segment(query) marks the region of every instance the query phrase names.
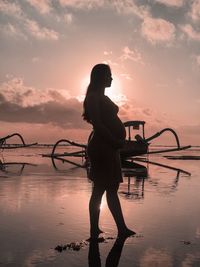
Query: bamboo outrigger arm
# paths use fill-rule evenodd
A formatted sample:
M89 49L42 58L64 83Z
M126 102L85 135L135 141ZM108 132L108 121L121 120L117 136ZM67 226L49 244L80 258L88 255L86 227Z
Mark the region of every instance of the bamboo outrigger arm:
M7 149L12 149L16 148L27 147L32 146L37 144L38 143L26 144L22 136L18 133L13 133L13 134L5 136L6 137L0 138L0 148ZM9 147L2 146L6 144L6 140L15 136L18 136L22 143L22 145L14 146L7 146Z
M190 145L186 146L180 146L180 142L177 134L173 129L169 128L164 128L164 129L159 132L158 132L150 137L145 139L144 141L148 143L150 141L158 137L162 134L167 131L171 132L174 136L176 141L177 147L175 148L163 150L155 151L148 151L147 155L148 154L152 154L164 152L170 152L174 151L187 149L191 147Z
M159 132L158 132L152 136L148 138L145 139L146 142L148 142L158 137L163 133L167 131L173 132L172 133L175 137L178 149L179 147L180 149L180 144L178 136L174 130L170 128L164 128L164 129Z
M54 154L56 148L60 143L64 143L64 142L69 144L70 145L80 147L86 149L87 147L87 145L81 144L65 139L60 139L60 140L56 142L54 146L51 154L52 156L56 156L55 152ZM77 151L79 152L65 153L63 154L66 154L68 156L73 156L81 153L81 151Z

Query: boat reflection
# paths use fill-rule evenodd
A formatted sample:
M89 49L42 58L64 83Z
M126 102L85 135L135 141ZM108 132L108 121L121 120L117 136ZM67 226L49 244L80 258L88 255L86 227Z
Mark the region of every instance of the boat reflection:
M130 199L140 199L144 198L144 185L145 181L148 176L148 170L146 166L136 163L132 161L123 161L122 164L122 170L124 178L127 178L128 183L127 186L127 190L125 191L123 190L119 191L119 194L124 197ZM134 180L134 184L131 183L132 180Z
M174 192L175 191L177 187L179 182L180 176L182 174L189 176L192 174L182 169L176 168L175 167L159 163L140 158L134 159L136 160L143 163L144 163L148 164L145 166L141 164L137 163L133 161L126 161L122 162L122 169L124 178L127 178L127 189L125 189L125 191L123 186L123 190L119 191L119 194L123 197L127 199L135 200L139 200L144 198L145 186L146 180L150 184L156 187L159 191L162 190L161 179L159 182L155 177L151 178L149 174L149 165L155 165L165 169L169 169L170 170L175 171L176 174L175 177L170 184L166 186L166 183L163 187L163 191L164 189L166 194L167 193ZM169 191L167 192L166 191L167 189Z
M124 183L120 187L119 194L123 197L127 199L136 200L140 200L144 198L145 189L145 185L148 181L148 185L154 186L157 191L167 194L174 192L177 188L181 175L191 176L191 173L179 168L161 163L151 161L146 158L133 158L135 159L123 160L121 161L122 167L122 171L124 178ZM87 178L89 171L89 166L84 166L77 162L73 162L72 161L57 157L52 158L52 164L55 170L59 172L66 172L72 169L79 169L85 169L87 173ZM157 172L150 175L149 172L155 169L153 165L160 167L158 173ZM171 170L173 174L169 173L165 174L162 169ZM73 168L70 165L73 163ZM158 179L157 174L159 174L159 178ZM172 177L175 175L175 178ZM152 165L152 167L149 166Z
M3 162L5 161L0 159L0 177L2 172L3 174L16 175L20 175L22 174L25 167L26 166L38 166L35 164L33 164L25 162Z

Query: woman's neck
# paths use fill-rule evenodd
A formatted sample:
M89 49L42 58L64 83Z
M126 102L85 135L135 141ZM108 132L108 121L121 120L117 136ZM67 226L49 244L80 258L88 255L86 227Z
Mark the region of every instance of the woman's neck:
M99 89L99 93L101 96L105 94L105 87L100 87Z

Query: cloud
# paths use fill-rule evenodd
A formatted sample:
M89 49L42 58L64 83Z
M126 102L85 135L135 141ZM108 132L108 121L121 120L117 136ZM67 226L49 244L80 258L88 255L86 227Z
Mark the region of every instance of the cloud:
M132 78L130 74L126 73L121 73L120 75L121 77L126 79L127 80L132 80Z
M17 27L11 23L7 23L9 24L1 25L0 26L0 32L4 34L5 35L18 38L18 37L21 38L25 39L26 40L27 38L23 32Z
M74 97L70 97L67 93L65 97L63 90L48 89L44 90L38 90L34 88L25 86L23 80L20 78L14 78L12 80L2 84L0 89L0 121L6 122L17 123L47 124L51 123L52 125L56 125L60 127L69 129L76 128L86 128L86 123L82 119L81 115L82 113L82 104Z
M184 0L156 0L154 1L162 4L163 4L167 6L174 7L182 7L184 4Z
M45 14L50 12L51 10L52 9L50 0L26 0L27 2L35 8L38 9L36 10L42 14Z
M146 18L146 17L150 16L150 11L148 6L140 5L139 6L134 2L136 1L130 0L120 0L122 1L117 0L113 0L111 5L116 9L118 13L131 14L133 14L137 16L142 19Z
M175 26L170 22L160 18L159 19L155 18L153 18L147 17L149 18L145 18L143 23L142 24L142 34L147 40L153 44L159 43L163 42L164 43L168 42L169 43L173 41L175 36Z
M142 60L142 58L140 52L137 50L136 49L132 50L127 46L126 45L123 49L123 53L120 58L122 61L127 60L135 61L136 62L143 63Z
M86 9L88 10L98 8L111 8L117 10L118 13L130 14L134 14L141 18L143 18L149 15L149 8L150 7L141 5L139 6L137 5L134 0L111 0L113 1L107 0L59 0L60 5L64 7L69 7L77 9Z
M125 101L120 107L120 113L119 113L122 120L122 121L135 120L142 120L148 123L148 125L150 124L149 132L148 136L155 132L167 127L171 127L173 123L173 121L168 118L167 118L166 114L159 112L159 116L157 111L151 108L145 107L140 106L132 100L130 100L126 99L126 103Z
M41 27L37 22L33 20L27 19L25 23L25 26L27 30L29 33L30 34L37 39L42 40L58 40L59 38L59 33L51 29L49 29L45 27Z
M104 51L103 53L105 56L112 55L113 52L111 51Z
M1 0L0 3L0 12L1 12L7 15L14 16L20 16L22 15L22 11L20 6L17 3L9 1L3 0Z
M192 4L190 13L189 14L194 21L196 22L200 21L200 0L194 0Z
M118 63L111 60L112 59L109 59L105 60L101 63L107 64L111 66L118 66L119 64Z
M73 20L73 15L70 13L64 15L64 20L67 24L71 24Z
M6 101L2 101L1 97L0 108L0 120L6 122L22 123L41 124L46 124L50 123L66 129L73 128L85 128L86 126L81 117L81 110L82 106L76 98L67 100L63 104L55 101L50 101L36 105L32 106L28 106L24 107L18 104Z
M2 25L0 25L0 31L4 34L15 37L23 37L23 39L27 40L28 38L27 34L29 34L39 40L58 40L59 38L59 33L51 29L39 25L37 21L29 19L18 4L14 2L11 3L5 0L1 1L0 2L0 12L1 12L7 15L17 18L17 20L15 24L9 22L9 23ZM47 3L49 3L49 0L38 1L36 0L26 0L37 8L40 12L41 13L47 12Z
M180 26L181 30L186 34L189 39L197 41L200 41L200 32L198 32L189 24L185 24L187 25Z
M78 9L76 8L80 9L83 8L90 9L94 8L101 7L105 4L105 0L91 0L93 1L89 0L59 0L60 5L66 7L72 7Z

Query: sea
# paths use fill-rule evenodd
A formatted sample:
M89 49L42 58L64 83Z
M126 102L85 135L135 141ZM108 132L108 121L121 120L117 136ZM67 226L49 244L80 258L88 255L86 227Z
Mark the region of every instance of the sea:
M69 147L58 147L56 153L66 155L53 160L49 157L43 156L51 154L52 146L37 146L35 147L1 150L0 155L0 266L27 267L39 266L62 267L98 267L103 266L118 267L179 267L200 266L200 147L194 146L187 150L153 154L146 157L138 157L130 161L123 169L124 182L120 184L119 197L127 226L136 232L135 235L122 240L117 237L117 229L104 196L101 204L100 227L104 232L98 242L88 242L89 234L89 216L88 205L93 186L87 175L87 169L78 165L84 165L84 159L78 157L66 156ZM158 150L163 147L154 147Z

